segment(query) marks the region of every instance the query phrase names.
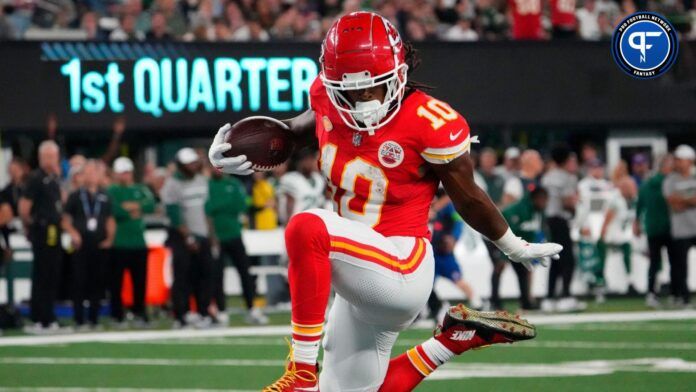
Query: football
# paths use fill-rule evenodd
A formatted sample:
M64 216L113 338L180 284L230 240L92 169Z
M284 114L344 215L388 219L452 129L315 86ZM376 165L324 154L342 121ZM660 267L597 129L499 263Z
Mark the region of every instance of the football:
M286 161L291 155L295 146L293 135L286 125L278 120L269 117L259 116L245 118L234 124L226 136L225 142L230 143L232 148L223 154L227 157L246 155L248 160L252 163L252 169L259 171L266 171L270 170Z

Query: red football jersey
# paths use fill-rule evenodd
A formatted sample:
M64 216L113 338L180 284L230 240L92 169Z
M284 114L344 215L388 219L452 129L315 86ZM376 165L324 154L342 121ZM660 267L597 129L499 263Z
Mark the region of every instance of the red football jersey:
M576 0L550 0L551 12L551 22L554 27L561 27L569 29L574 29L576 26L576 18L575 16Z
M512 16L512 34L514 39L519 40L536 40L542 38L542 32L541 21L542 13L541 0L509 0L509 5Z
M464 118L445 103L431 97L419 90L412 90L404 97L399 111L393 119L370 135L364 131L355 131L344 124L329 98L321 81L317 78L310 89L310 103L316 117L316 134L321 151L320 168L331 188L334 209L341 216L367 224L384 236L403 236L426 237L430 234L427 226L429 209L439 182L426 163L441 164L449 162L468 151L470 146L469 128Z

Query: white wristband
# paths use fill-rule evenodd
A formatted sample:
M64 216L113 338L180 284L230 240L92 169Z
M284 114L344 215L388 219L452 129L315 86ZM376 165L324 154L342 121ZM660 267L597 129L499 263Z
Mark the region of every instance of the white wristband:
M509 227L508 229L498 240L492 241L504 254L508 255L514 251L522 248L526 246L526 242L521 238L515 235Z

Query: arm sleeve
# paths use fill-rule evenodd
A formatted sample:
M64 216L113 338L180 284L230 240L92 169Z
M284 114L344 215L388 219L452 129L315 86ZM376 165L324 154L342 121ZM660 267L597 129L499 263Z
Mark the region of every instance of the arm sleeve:
M294 182L295 176L293 173L289 173L281 177L276 192L278 194L285 194L291 196L297 200L299 195L299 190L297 186L297 182L295 180Z
M419 106L416 113L417 117L417 123L422 132L422 146L421 155L423 159L432 164L445 164L450 162L462 155L470 151L470 146L471 140L469 127L465 119L448 105L443 102L432 99L425 104ZM430 116L434 116L435 121L431 121Z
M39 181L38 177L32 174L29 177L22 193L22 197L34 201L39 190L38 191L39 186L38 181Z
M127 211L122 208L120 200L116 196L115 198L116 193L114 188L109 188L109 191L108 191L110 198L113 215L117 221L129 218L130 216Z
M175 180L170 176L165 182L161 191L161 197L162 201L165 205L165 210L167 215L170 220L170 227L178 227L181 223L181 215L178 202L179 202L179 196L178 187Z
M674 191L673 182L671 176L669 176L663 181L662 192L664 197L667 198L672 195Z
M179 206L175 204L168 204L165 206L166 214L170 221L170 226L175 228L181 226L181 214Z

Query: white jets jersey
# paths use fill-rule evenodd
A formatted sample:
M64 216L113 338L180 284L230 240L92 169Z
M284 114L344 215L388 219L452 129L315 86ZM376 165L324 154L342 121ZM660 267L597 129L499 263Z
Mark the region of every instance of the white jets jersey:
M303 211L313 208L322 208L325 203L324 193L326 186L325 178L318 172L312 172L310 177L306 177L299 172L294 171L285 174L279 179L278 192L280 198L284 199L280 204L280 215L282 221L287 222L291 216ZM287 216L286 201L288 196L294 198L294 207L289 216Z
M594 241L599 237L602 224L607 207L609 201L616 197L616 190L611 182L603 178L597 179L589 176L578 182L578 203L576 207L576 213L575 224L578 229L587 228L591 231L591 236Z
M635 218L635 210L633 201L627 201L617 190L614 197L608 203L607 209L613 211L614 217L607 227L607 231L605 239L606 243L613 244L621 244L630 242L632 235L632 225Z

